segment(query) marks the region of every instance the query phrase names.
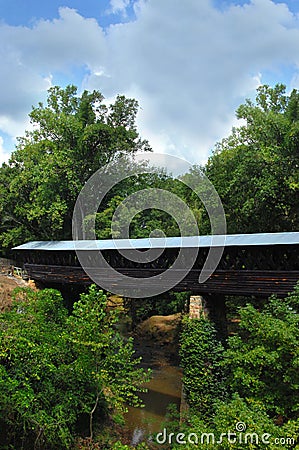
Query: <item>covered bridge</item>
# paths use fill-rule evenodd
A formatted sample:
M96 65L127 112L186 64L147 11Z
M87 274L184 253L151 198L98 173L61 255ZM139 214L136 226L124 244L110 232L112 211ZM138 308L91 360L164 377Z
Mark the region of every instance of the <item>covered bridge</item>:
M112 286L111 292L118 293L118 285L127 286L128 290L136 289L136 298L148 280L153 288L164 284L163 273L168 270L168 280L175 291L190 291L195 294L248 295L268 296L274 293L282 297L291 291L299 280L299 232L279 233L238 234L222 236L201 236L137 239L66 241L39 241L27 243L14 248L17 261L23 265L31 279L43 282L48 285L87 285L97 280L102 288ZM199 282L199 278L203 270L209 274L215 263L215 269L212 274ZM206 264L208 254L210 259L208 268ZM175 264L180 257L180 266ZM168 288L166 282L164 291ZM214 254L209 253L214 249ZM140 278L140 283L135 281Z

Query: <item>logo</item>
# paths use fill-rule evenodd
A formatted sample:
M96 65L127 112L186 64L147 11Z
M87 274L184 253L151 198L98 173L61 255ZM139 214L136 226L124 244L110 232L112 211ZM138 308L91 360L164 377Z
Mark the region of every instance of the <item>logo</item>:
M198 280L199 284L205 282L215 270L221 258L225 244L226 224L224 209L220 199L213 185L200 170L181 180L180 175L186 174L193 166L183 159L165 154L149 153L135 155L131 158L123 157L108 164L95 172L86 183L78 196L73 213L73 238L77 257L86 274L99 286L105 290L118 295L133 298L143 298L158 295L175 288L178 283L183 280L192 268L198 255L200 242L198 226L192 210L182 198L166 189L150 188L137 190L132 194L127 196L115 210L111 225L112 240L97 240L95 228L96 214L107 197L119 183L130 178L135 179L142 174L156 174L161 169L188 187L203 204L208 214L211 228L211 246ZM176 246L179 250L175 260L161 273L149 277L137 276L129 276L115 269L104 255L105 250L116 252L119 258L126 258L129 266L137 262L139 267L157 261L166 249L173 245L172 238L167 238L162 230L156 230L146 239L130 239L130 224L136 215L150 209L156 209L166 212L175 220L181 235L176 241ZM89 221L89 228L85 227L86 217ZM121 235L119 229L121 223Z

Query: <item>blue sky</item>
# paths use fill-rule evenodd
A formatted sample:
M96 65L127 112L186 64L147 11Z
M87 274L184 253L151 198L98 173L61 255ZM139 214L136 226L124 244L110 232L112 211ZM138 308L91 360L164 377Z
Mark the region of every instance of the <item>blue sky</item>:
M0 5L1 19L11 25L25 25L30 26L37 20L41 18L52 20L59 17L59 7L67 7L72 8L78 11L78 13L84 17L92 17L96 19L102 27L107 27L112 23L118 23L120 19L123 20L122 14L114 14L118 12L114 11L109 0L53 0L45 2L33 0L0 0ZM132 8L133 2L130 3L126 9L126 13L133 17L134 15ZM118 6L126 5L126 2L118 1L111 3L115 5L114 8Z
M232 126L236 124L235 109L247 97L253 97L259 84L286 83L288 91L299 86L299 0L277 1L265 0L53 0L45 2L34 0L0 0L0 162L7 160L16 143L16 137L24 135L25 129L29 129L28 116L32 106L46 99L47 89L53 85L77 84L79 91L97 89L103 93L109 103L119 93L138 99L141 108L138 117L138 125L143 137L149 139L154 150L183 157L192 163L202 163L206 160L216 142L228 134Z

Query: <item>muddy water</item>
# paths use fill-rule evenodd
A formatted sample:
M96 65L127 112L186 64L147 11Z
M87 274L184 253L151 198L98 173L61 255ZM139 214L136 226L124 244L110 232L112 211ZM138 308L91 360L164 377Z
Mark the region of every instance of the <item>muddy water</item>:
M176 405L178 412L180 408L182 384L182 371L179 365L179 348L178 343L181 315L175 315L168 316L154 316L148 319L138 326L134 332L130 332L127 322L119 325L124 325L120 330L124 337L132 336L134 340L135 357L142 357L141 367L152 369L152 376L150 381L146 383L147 393L139 394L143 402L144 406L141 408L128 407L128 411L125 415L125 426L123 430L126 442L134 446L139 443L151 440L150 436L155 434L163 430L163 422L165 422L168 408L170 404Z
M129 411L125 415L125 426L128 431L127 434L131 441L131 446L148 440L150 436L162 430L162 424L166 417L167 409L169 404L175 404L179 411L181 398L181 386L182 370L177 366L173 365L167 356L161 350L153 349L151 361L147 361L143 366L152 368L152 379L146 385L148 392L140 395L144 404L144 408L137 408L129 407ZM145 349L145 353L147 354L148 349ZM142 355L142 348L140 352Z

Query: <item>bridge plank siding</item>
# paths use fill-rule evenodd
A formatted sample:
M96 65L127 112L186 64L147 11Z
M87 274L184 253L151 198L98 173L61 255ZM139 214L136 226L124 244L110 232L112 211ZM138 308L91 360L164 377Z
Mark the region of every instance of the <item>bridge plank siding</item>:
M245 295L268 296L274 293L279 296L284 296L293 290L294 286L299 280L299 270L291 271L259 270L216 270L206 282L199 284L198 280L201 270L197 269L192 269L184 279L176 286L175 290L180 291L189 291L200 294L213 293L227 295ZM25 267L30 277L35 280L51 284L73 284L90 285L92 281L80 266L64 266L32 264L26 263ZM128 279L127 287L134 287L135 283L133 278L144 277L157 277L164 272L164 269L150 268L118 268L117 271L122 274L132 278L132 280ZM105 269L94 268L89 270L103 279L107 279L108 275ZM169 273L174 281L179 278L181 271L172 269ZM109 275L111 282L117 286L119 279L116 272L113 276Z

